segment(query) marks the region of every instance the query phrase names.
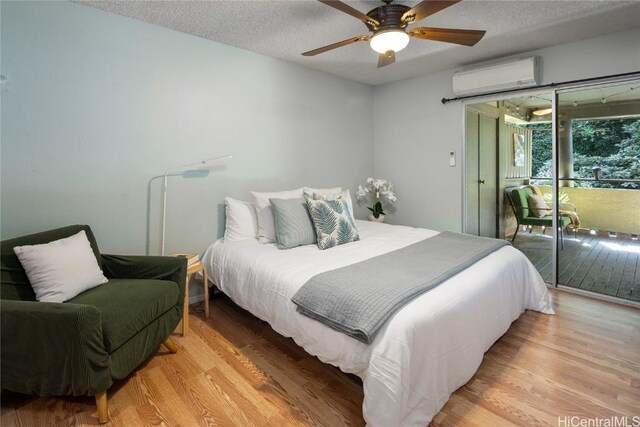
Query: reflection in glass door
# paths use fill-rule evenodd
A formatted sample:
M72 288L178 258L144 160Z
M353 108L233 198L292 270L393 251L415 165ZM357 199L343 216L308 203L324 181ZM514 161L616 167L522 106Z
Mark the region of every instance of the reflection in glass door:
M553 284L553 247L553 211L551 203L552 199L553 148L552 137L552 92L543 94L526 96L512 100L515 105L510 112L517 114L518 110L525 112L509 131L509 136L512 140L513 147L507 150L506 179L513 187L507 187L507 200L512 207L517 224L511 243L526 255L539 272L545 282ZM518 174L514 174L512 169L517 169L518 155L524 158L519 161L527 166L524 170L520 169ZM524 153L519 153L520 142L518 138L525 141Z
M504 157L502 174L505 182L505 206L512 208L504 213L503 218L505 237L509 238L514 246L526 255L547 283L553 283L553 212L551 207L553 158L552 143L552 93L522 96L504 101L505 105L505 137L506 145L503 152Z
M557 284L577 289L634 301L640 301L640 244L637 237L640 232L640 82L620 84L592 87L584 89L558 92L557 105L557 187L556 196L559 208L559 238L557 242Z
M507 239L527 256L548 283L552 282L553 252L552 217L548 204L551 200L552 166L551 93L541 93L534 95L523 95L497 101L466 105L465 171L466 175L465 231L470 234ZM543 206L540 210L531 205L531 198L537 198Z

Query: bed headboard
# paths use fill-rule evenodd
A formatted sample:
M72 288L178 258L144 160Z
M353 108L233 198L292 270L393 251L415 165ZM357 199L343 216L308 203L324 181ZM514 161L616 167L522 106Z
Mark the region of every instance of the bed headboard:
M220 238L224 237L226 220L226 215L225 202L217 204L217 233L216 238Z

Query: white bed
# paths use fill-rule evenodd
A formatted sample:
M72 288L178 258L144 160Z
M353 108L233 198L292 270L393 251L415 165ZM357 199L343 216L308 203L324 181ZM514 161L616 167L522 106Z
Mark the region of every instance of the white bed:
M221 239L210 246L204 256L207 272L216 285L236 303L270 324L275 331L294 340L308 352L323 361L362 378L364 389L363 416L369 426L425 426L447 401L451 393L468 381L477 370L486 351L526 309L553 314L546 286L537 271L522 253L510 246L502 248L409 303L395 314L380 331L370 346L360 342L298 313L290 298L313 275L401 248L437 234L430 230L360 221L356 221L361 241L322 251L311 245L281 251L273 244L261 244L254 240L224 243Z

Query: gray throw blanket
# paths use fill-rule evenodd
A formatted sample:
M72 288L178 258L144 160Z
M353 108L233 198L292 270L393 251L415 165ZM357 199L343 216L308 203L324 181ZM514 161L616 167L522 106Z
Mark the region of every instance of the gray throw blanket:
M433 288L493 252L509 243L503 240L471 236L452 232L443 232L432 237L400 249L347 266L318 274L310 279L297 291L292 300L297 306L297 311L367 344L371 343L378 331L394 313L416 297Z

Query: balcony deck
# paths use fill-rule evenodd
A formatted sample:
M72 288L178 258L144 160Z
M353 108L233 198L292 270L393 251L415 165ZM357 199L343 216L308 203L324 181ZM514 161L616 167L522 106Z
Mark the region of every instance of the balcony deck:
M640 301L640 242L636 240L611 238L587 234L578 234L577 238L565 235L564 244L564 249L559 252L559 284L634 301ZM513 245L524 253L534 265L546 282L551 283L551 255L552 241L549 230L546 235L542 235L537 229L530 233L520 231Z

